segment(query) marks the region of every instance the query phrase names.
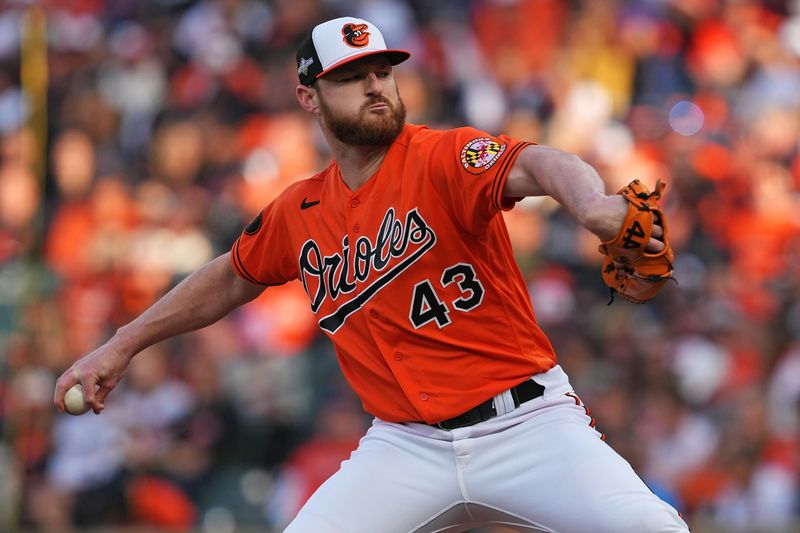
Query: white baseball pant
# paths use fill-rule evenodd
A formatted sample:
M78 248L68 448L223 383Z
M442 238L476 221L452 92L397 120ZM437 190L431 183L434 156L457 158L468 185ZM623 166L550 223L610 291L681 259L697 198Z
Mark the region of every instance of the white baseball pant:
M527 532L578 533L646 533L689 532L688 527L673 508L653 494L625 460L606 444L591 424L591 418L571 387L565 372L559 366L532 378L546 388L543 396L526 402L515 409L509 392L494 397L498 417L467 427L447 431L419 423L390 423L376 419L349 459L343 462L340 469L316 491L284 532L290 533L453 533L484 525L500 525Z

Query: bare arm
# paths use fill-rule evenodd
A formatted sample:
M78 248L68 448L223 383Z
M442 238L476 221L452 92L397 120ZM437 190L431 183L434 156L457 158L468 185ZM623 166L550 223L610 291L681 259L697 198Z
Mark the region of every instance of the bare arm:
M583 226L603 240L608 240L614 237L621 227L627 212L627 201L618 194L605 195L605 184L594 168L575 155L547 146L533 145L525 148L519 155L510 171L503 192L504 196L517 197L549 195L567 209L577 220ZM663 248L663 243L657 239L651 239L647 249L654 252ZM653 236L660 237L662 229L654 227Z
M231 267L229 254L223 254L196 270L133 321L119 329L114 336L103 345L74 363L57 381L53 402L59 411L64 411L64 395L71 386L78 383L83 385L85 399L96 414L104 408L102 402L123 376L131 359L142 350L162 340L207 326L222 318L236 308L256 298L266 287L249 283L238 276ZM100 388L95 392L95 385Z

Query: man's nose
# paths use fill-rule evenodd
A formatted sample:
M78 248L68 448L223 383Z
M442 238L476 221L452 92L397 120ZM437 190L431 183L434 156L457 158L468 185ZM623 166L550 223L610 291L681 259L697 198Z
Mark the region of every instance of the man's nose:
M365 79L366 81L366 94L370 96L374 95L378 95L382 94L382 82L380 78L378 78L377 74L373 72L374 73L369 73Z

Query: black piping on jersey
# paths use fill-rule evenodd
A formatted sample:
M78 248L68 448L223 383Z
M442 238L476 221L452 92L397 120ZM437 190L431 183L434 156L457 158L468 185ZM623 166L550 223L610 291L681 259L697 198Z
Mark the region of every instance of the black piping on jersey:
M430 249L436 244L436 237L435 232L431 232L432 238L421 247L416 250L409 256L393 267L385 274L376 280L371 284L356 297L341 306L333 313L321 319L318 323L320 328L332 334L336 332L344 323L348 317L359 309L385 286L392 281L400 274L408 268Z
M511 164L515 161L518 154L522 149L533 144L529 142L520 142L509 151L501 165L497 173L493 185L492 183L491 200L497 209L502 209L501 204L502 191L499 190L499 186L507 172L509 172Z
M239 249L240 239L236 239L238 240L234 243L233 252L233 258L237 268L244 278L249 281L255 284L264 285L269 285L259 281L246 270L242 261L239 255Z

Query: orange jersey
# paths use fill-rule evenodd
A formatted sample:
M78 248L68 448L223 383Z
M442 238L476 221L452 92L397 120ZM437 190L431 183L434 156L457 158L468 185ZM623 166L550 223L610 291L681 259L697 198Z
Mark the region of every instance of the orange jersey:
M387 153L378 171L354 192L343 181L335 161L317 175L291 185L247 226L231 250L232 266L244 280L270 286L297 279L302 282L320 327L333 342L343 373L370 414L391 422L420 421L432 423L451 418L536 374L552 368L557 363L552 346L536 322L525 283L516 264L501 212L514 206L514 200L501 197L505 181L515 158L528 143L467 128L442 131L407 124Z

